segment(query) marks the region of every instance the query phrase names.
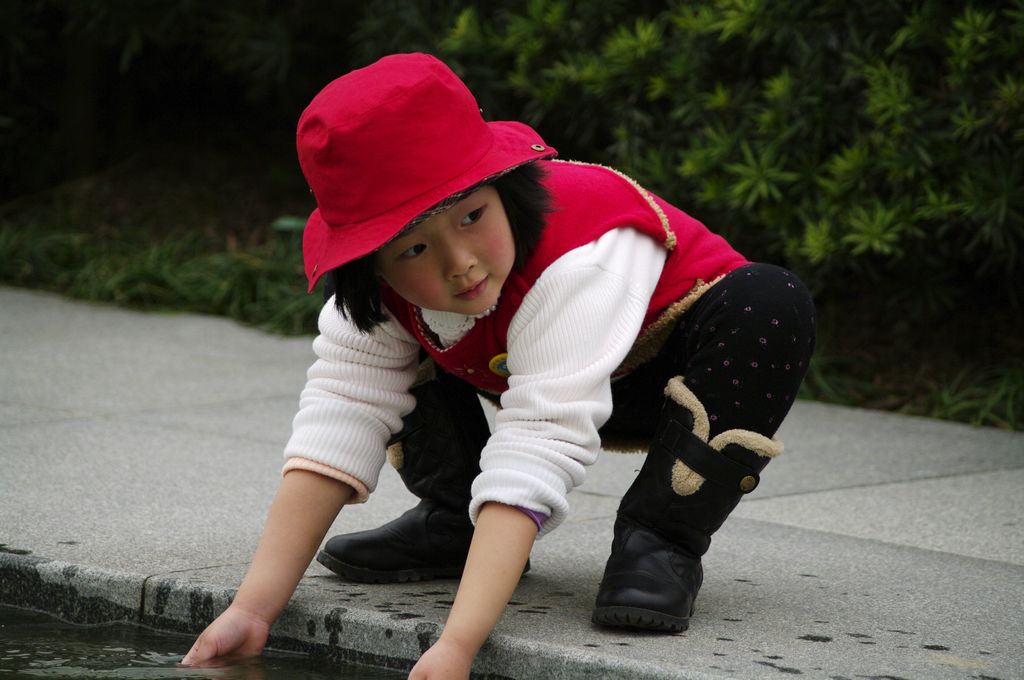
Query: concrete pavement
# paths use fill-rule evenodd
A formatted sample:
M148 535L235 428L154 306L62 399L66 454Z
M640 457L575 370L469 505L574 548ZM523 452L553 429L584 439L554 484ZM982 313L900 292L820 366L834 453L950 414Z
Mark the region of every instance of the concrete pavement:
M601 629L590 624L589 613L611 539L614 509L642 461L641 456L607 453L590 470L586 483L571 494L571 519L533 549L532 567L474 668L483 676L519 678L808 678L1024 678L1024 434L800 401L780 433L788 449L719 532L705 561L706 579L690 631L670 636ZM65 300L48 294L0 287L0 603L51 611L73 621L129 620L172 631L197 632L223 608L243 576L279 478L282 451L311 356L310 338L279 338L217 318L177 314L150 314ZM457 587L454 581L378 586L344 583L314 562L272 635L272 646L393 667L407 667L437 638ZM388 468L371 502L342 511L335 532L374 527L415 502Z

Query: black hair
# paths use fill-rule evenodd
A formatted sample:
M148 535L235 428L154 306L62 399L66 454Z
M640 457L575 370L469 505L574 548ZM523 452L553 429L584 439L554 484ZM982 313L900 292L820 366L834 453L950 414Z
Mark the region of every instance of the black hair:
M529 162L495 177L476 184L445 199L412 220L406 229L450 207L470 194L486 186L493 186L498 194L508 218L515 245L514 269L521 270L540 239L546 222L546 214L552 210L550 193L542 183L544 171L536 162ZM335 305L341 314L352 321L361 332L368 333L387 319L383 309L379 285L374 262L374 252L327 272L324 294L325 300L336 293Z

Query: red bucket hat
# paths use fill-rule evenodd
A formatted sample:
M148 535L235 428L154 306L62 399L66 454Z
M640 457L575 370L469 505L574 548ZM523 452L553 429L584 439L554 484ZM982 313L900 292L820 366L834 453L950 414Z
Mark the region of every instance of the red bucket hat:
M299 163L319 206L310 215L303 236L303 256L310 292L323 273L366 255L384 245L414 218L451 195L522 164L557 154L531 127L515 121L485 122L475 99L462 81L440 60L425 54L396 54L334 80L318 93L300 117L296 134Z

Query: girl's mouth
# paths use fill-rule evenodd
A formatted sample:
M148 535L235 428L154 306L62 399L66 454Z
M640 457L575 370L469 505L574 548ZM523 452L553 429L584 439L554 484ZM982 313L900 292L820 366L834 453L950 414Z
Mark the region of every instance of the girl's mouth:
M465 300L473 300L483 294L486 288L487 281L487 277L484 277L481 281L469 288L457 294L456 297Z

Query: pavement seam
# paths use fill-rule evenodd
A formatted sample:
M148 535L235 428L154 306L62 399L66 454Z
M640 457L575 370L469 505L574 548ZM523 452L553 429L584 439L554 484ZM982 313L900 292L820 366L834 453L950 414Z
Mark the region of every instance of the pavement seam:
M839 491L884 487L918 482L960 478L1002 472L1010 472L1024 470L1024 464L1019 465L996 467L990 469L930 475L905 479L822 488L812 490L787 492L770 495L766 494L744 500L745 504L784 498L819 495Z
M919 551L969 560L974 560L1024 571L1024 564L995 559L931 548L890 541L877 538L870 538L853 534L832 531L777 521L737 516L734 520L787 528L835 537L839 537L906 550Z
M247 397L181 405L160 406L134 410L103 411L77 416L71 416L56 422L62 422L66 420L119 419L128 416L175 412L182 413L215 407L242 405L250 403L258 403L284 399L295 400L297 409L297 397L295 393L283 393L256 397ZM22 407L32 409L43 409L53 413L70 412L66 409L20 401L12 401L0 399L0 405ZM0 424L0 429L38 423L34 422ZM55 421L49 420L45 422L51 423Z
M175 425L146 420L133 420L135 416L164 413L165 409L153 409L155 410L136 411L125 414L108 413L41 421L32 421L10 424L0 424L0 431L17 428L25 428L43 426L51 427L57 424L80 423L114 423L132 425L173 432L185 431L235 440L264 444L271 444L283 448L287 438L285 436L273 439L257 437L249 435L228 433L210 428L197 427L183 423ZM250 403L250 399L245 401L235 403ZM201 405L196 408L204 408L208 405Z

